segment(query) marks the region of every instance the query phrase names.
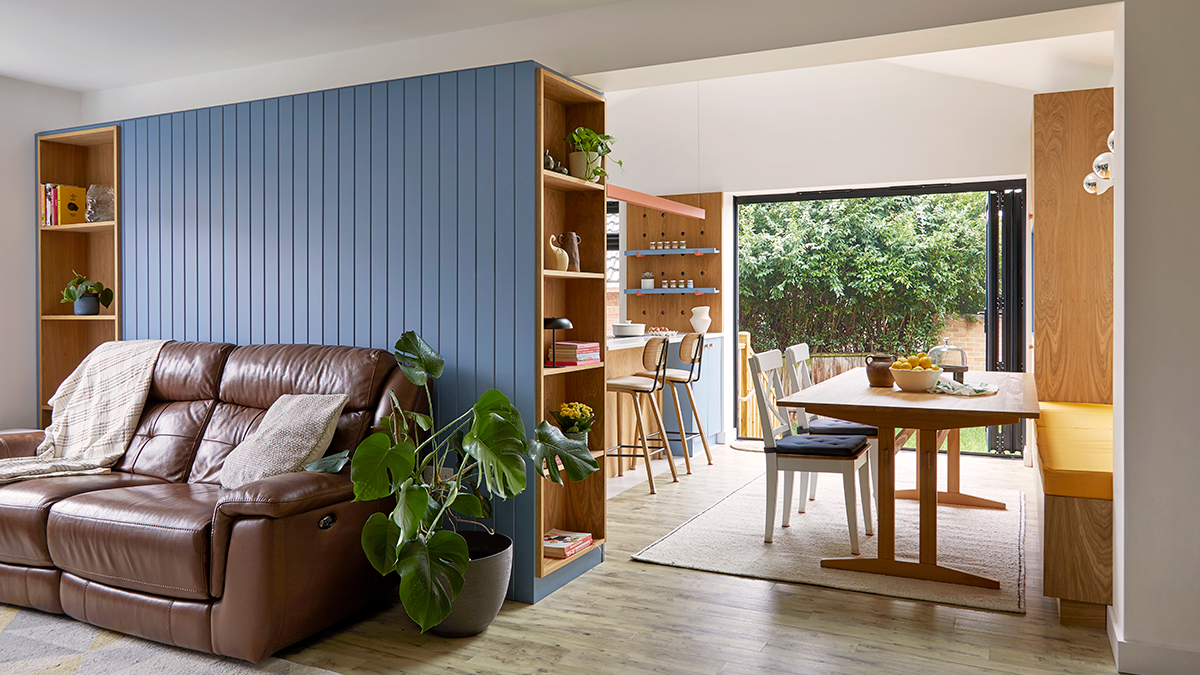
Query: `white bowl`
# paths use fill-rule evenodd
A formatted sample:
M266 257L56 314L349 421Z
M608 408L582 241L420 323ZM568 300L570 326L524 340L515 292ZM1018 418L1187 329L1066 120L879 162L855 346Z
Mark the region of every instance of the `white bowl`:
M631 337L644 335L646 325L643 323L615 323L612 328L614 337Z
M896 383L902 390L912 392L925 392L932 388L943 371L939 370L928 370L916 371L891 368L890 371Z

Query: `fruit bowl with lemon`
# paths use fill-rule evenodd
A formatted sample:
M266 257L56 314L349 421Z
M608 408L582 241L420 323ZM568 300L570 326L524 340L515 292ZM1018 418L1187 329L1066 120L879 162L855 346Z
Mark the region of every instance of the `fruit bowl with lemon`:
M905 357L899 357L890 367L891 373L896 383L902 390L912 392L925 392L932 388L937 380L943 372L939 366L932 363L927 354L922 353Z

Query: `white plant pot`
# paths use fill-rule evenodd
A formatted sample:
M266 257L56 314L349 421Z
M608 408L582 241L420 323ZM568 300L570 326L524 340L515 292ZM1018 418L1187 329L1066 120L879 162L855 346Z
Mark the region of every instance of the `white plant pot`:
M711 325L710 310L709 306L698 306L693 308L692 315L690 322L694 331L701 334L705 334Z
M568 154L568 170L570 175L577 178L584 179L590 167L598 167L601 159L597 153L591 152L573 152ZM599 182L599 176L595 176L590 179L591 182Z
M653 289L655 286L655 279L641 279L641 289Z

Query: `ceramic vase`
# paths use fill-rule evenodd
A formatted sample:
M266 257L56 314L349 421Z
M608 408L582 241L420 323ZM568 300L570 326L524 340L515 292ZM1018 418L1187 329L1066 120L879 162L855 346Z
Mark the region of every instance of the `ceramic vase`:
M548 242L549 248L545 263L547 269L559 271L566 271L568 267L569 262L567 254L563 249L555 245L555 237L551 235Z
M698 306L693 308L690 322L694 331L701 334L705 334L711 325L710 310L709 306Z
M597 153L591 152L573 152L568 155L568 163L569 175L592 182L598 182L600 177L595 175L589 179L586 177L591 169L599 166L600 157Z
M573 272L581 272L579 246L581 242L581 238L575 231L569 231L559 236L559 241L568 258L568 265L566 269Z
M565 432L564 430L563 435L569 439L583 442L586 445L588 441L588 433L590 433L586 431L580 432Z

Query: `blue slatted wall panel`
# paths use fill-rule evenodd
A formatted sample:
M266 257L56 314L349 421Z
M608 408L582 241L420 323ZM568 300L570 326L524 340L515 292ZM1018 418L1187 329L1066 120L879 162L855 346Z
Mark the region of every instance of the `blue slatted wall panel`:
M435 403L439 416L468 408L483 390L497 386L511 396L528 421L535 419L534 304L536 132L535 63L525 62L393 81L122 121L124 337L194 339L253 344L274 342L359 345L389 349L403 330L418 330L448 361ZM533 574L534 490L497 507L495 527L517 539L512 597L530 602L545 594Z

